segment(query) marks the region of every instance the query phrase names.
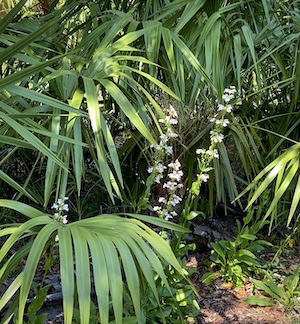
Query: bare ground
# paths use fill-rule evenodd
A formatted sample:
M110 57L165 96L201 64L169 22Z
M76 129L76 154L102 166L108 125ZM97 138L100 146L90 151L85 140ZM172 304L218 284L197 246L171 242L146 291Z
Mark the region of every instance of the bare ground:
M207 271L203 265L203 261L206 255L200 254L190 257L187 267L197 268L197 273L193 275L193 281L196 286L200 296L198 302L201 309L202 315L197 318L198 324L206 324L210 323L215 324L300 324L300 314L294 310L286 308L279 303L274 306L270 307L251 306L243 302L246 298L253 295L253 286L250 280L246 280L244 287L239 288L235 288L230 284L225 284L219 279L215 280L212 284L206 285L200 282L201 275ZM299 258L298 254L281 260L283 266L283 270L286 274L290 274L299 264ZM257 295L263 292L256 292ZM206 256L208 260L209 255Z

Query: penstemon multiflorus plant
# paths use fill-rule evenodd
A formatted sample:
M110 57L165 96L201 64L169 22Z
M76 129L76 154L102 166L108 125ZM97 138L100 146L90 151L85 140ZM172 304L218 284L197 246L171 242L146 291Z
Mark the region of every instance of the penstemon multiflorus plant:
M201 212L194 211L194 205L195 199L199 196L200 192L200 188L203 182L207 182L209 178L209 173L212 169L211 164L213 160L219 158L218 148L218 144L222 142L224 138L223 131L225 127L229 124L229 119L225 117L232 112L232 106L231 102L234 98L236 91L235 87L231 86L230 88L226 88L222 96L224 103L218 103L217 110L216 114L208 119L213 124L213 128L210 132L210 145L208 149L200 148L196 150L198 166L198 173L196 179L192 184L185 202L185 206L180 216L180 224L188 228L188 221L198 216Z
M174 160L173 148L170 144L171 140L179 136L173 130L173 126L179 122L177 121L178 114L172 105L166 112L166 118L158 120L163 126L165 133L160 135L160 143L155 147L154 158L154 166L149 167L147 171L151 174L147 185L155 183L162 185L161 196L157 197L159 205L153 206L153 211L157 212L158 216L167 220L177 215L177 213L174 209L182 200L179 194L179 190L183 187L181 180L183 174L179 160ZM165 171L169 171L166 178ZM163 182L164 178L168 181ZM171 162L169 157L173 158ZM167 166L164 164L167 163Z
M163 124L164 134L160 135L160 142L154 149L154 165L148 168L148 172L151 174L147 182L148 188L155 183L160 184L163 190L158 199L158 205L153 207L153 211L157 212L158 216L167 220L177 215L176 206L183 200L179 193L183 186L182 182L183 172L179 161L174 159L173 148L170 140L179 136L173 130L174 125L178 123L178 116L176 110L171 106L166 112L166 118L158 121ZM222 98L224 103L218 103L216 113L208 120L214 125L210 133L210 145L208 149L200 148L196 150L198 166L198 172L196 178L188 192L183 211L181 212L179 222L186 227L189 227L188 221L202 213L195 210L196 199L200 194L200 188L203 182L207 182L209 178L209 173L212 169L211 164L214 159L219 159L218 144L224 140L223 130L229 123L228 115L232 112L232 102L236 91L235 87L225 88ZM173 158L171 163L169 159Z

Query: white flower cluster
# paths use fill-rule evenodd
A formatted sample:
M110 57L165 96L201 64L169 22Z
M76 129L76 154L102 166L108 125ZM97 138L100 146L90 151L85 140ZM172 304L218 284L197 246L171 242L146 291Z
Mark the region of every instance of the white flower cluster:
M213 157L214 158L218 159L219 158L219 154L217 149L214 149L211 151L212 150L198 149L196 150L196 154L207 155L207 156L209 159Z
M176 118L178 117L176 110L171 106L168 110L168 115L163 119L159 119L159 122L165 125L166 129L165 133L160 135L160 141L156 148L157 151L162 151L166 153L168 155L172 155L173 153L173 147L167 144L171 138L175 138L179 136L172 129L172 125L176 125L178 122Z
M224 92L222 96L222 99L227 103L231 101L233 99L236 92L236 90L235 86L230 86L229 88L225 88Z
M224 137L225 136L217 131L213 130L211 132L210 130L211 140L215 143L221 143L223 141Z
M230 104L224 105L219 103L218 106L218 110L219 112L224 111L228 113L230 113L232 110L232 105Z
M53 204L51 208L55 210L55 212L53 216L55 220L64 224L68 224L67 215L64 215L64 213L69 211L68 203L67 205L65 202L67 199L68 201L68 197L64 197L64 199L58 199L56 203Z
M209 118L210 122L215 123L217 127L216 128L216 129L210 132L212 140L216 143L224 141L223 140L224 136L219 136L221 135L220 133L222 129L228 126L229 122L228 118L225 118L225 114L231 112L232 110L232 106L229 102L233 99L234 99L234 95L236 91L235 87L231 86L230 88L226 88L223 93L222 98L224 100L225 104L218 103L218 115L212 118ZM220 134L215 134L218 133Z
M178 123L177 118L177 113L174 107L170 106L168 110L168 115L163 119L159 119L159 122L165 125L166 130L165 133L160 135L160 140L159 144L155 148L156 152L163 157L165 155L169 156L173 154L173 147L167 143L171 140L169 139L179 137L172 129L172 125L176 125ZM164 172L167 167L160 162L160 157L154 161L154 166L148 167L148 173L155 173L155 182L159 184L162 178L163 178Z
M172 127L178 123L177 119L178 115L174 107L170 105L170 106L166 112L167 114L164 119L159 119L159 123L164 124L165 133L160 135L160 142L155 148L155 158L154 166L148 167L147 172L155 174L154 182L161 183L161 181L165 176L165 170L168 169L169 171L167 176L168 180L162 184L162 187L167 194L158 198L158 202L161 206L154 206L153 210L157 212L160 217L167 220L178 214L172 209L181 202L182 198L177 194L178 190L184 185L180 182L183 175L180 162L177 160L168 164L166 167L162 162L165 158L167 156L173 155L173 147L169 143L170 140L179 136L173 131Z
M67 199L68 201L68 197L64 197L63 199L58 199L56 203L53 204L51 208L55 210L54 215L53 213L53 218L57 221L61 223L66 224L68 223L67 217L68 216L64 214L69 211L68 203L67 205L65 202ZM55 240L57 243L59 240L59 239L58 235L56 235Z
M163 188L167 191L168 195L167 198L164 196L159 197L158 202L162 205L158 206L154 206L153 210L157 212L159 216L167 220L177 215L177 213L172 209L182 201L182 199L177 193L179 189L183 187L183 184L181 183L181 179L183 175L180 162L177 160L168 164L170 171L168 174L168 181L163 184Z
M155 175L155 179L153 180L157 183L160 183L161 180L164 176L164 171L167 167L162 164L162 163L155 161L155 165L151 167L148 167L147 172L150 173L154 173Z
M194 194L198 194L200 186L202 182L207 182L209 178L207 171L210 170L209 166L211 162L214 158L219 159L219 154L217 148L216 149L217 144L223 142L224 136L222 133L224 128L228 126L229 122L229 119L224 117L227 113L231 113L232 109L230 102L234 97L236 90L234 86L229 87L231 88L226 88L223 93L222 98L224 101L224 105L220 103L218 105L218 113L213 117L208 120L216 125L214 127L210 132L210 136L211 144L208 150L202 149L197 149L196 154L200 155L199 166L200 172L201 173L197 175L197 179L191 188L195 188Z
M210 118L210 122L215 122L217 126L218 125L223 125L221 126L225 127L229 124L229 120L227 118L219 120L215 118Z

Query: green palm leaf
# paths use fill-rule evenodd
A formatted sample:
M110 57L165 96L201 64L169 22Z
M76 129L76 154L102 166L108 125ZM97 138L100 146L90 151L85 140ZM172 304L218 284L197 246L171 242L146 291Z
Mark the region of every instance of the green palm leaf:
M48 223L41 229L37 235L31 248L28 256L26 264L23 271L23 278L21 287L20 292L19 301L19 305L18 320L21 324L24 314L24 310L28 296L28 295L38 263L41 257L46 244L54 231L56 231L60 224L55 221L48 218ZM33 220L40 220L40 218L36 218Z
M264 217L265 220L276 208L279 201L291 186L292 181L297 173L299 172L299 144L295 144L278 157L262 170L246 188L242 193L238 195L237 199L244 195L247 191L254 190L246 208L250 208L254 203L264 192L277 177L277 180L273 199ZM298 180L294 194L288 218L287 222L290 223L298 205L299 187L299 180ZM276 216L272 216L272 222L274 219Z
M58 228L59 245L60 263L60 270L63 299L64 319L65 323L71 323L73 318L74 296L75 288L74 269L73 252L71 236L70 230L68 226Z
M83 78L87 100L87 104L92 128L94 134L99 168L107 189L112 200L113 200L113 193L111 188L111 184L113 184L118 194L120 189L115 185L116 181L108 165L106 158L106 152L102 135L104 133L107 140L110 151L114 154L112 155L113 161L112 161L121 182L122 184L122 178L120 170L119 160L109 131L103 120L103 116L101 119L101 113L98 102L98 92L95 85L93 80L85 77ZM106 127L103 130L102 126Z
M4 308L16 292L20 289L20 294L18 298L19 308L17 316L19 321L23 319L24 310L29 291L39 260L43 254L47 245L54 240L54 236L57 231L59 240L60 270L63 296L64 316L65 323L71 323L73 317L74 293L78 294L81 323L89 323L90 317L89 311L90 307L91 289L90 262L92 266L92 270L99 309L101 323L108 323L111 316L109 304L111 299L115 323L123 323L123 289L124 283L128 286L135 312L137 321L141 322L140 288L143 277L149 285L159 304L159 295L154 280L155 273L159 276L171 293L164 269L165 264L169 264L184 277L184 273L167 242L140 220L146 221L154 225L181 231L183 230L180 226L149 216L130 214L130 218L126 218L116 215L101 215L65 225L57 222L41 212L22 203L0 200L0 206L11 208L22 212L32 218L23 224L14 226L7 231L1 229L0 234L10 235L0 250L0 262L9 252L13 245L25 235L33 236L31 243L26 245L6 262L0 269L1 281L11 273L12 269L18 266L18 262L28 254L26 265L21 273L14 281L7 291L0 299L0 310Z
M83 228L77 227L72 227L71 232L73 240L75 256L76 278L76 284L77 288L79 305L79 309L85 310L80 312L80 323L88 324L90 319L90 297L91 293L90 266L89 261L88 248L86 239L86 235L90 235L89 231L86 234Z
M139 131L151 144L155 145L156 143L152 135L147 128L130 102L122 92L118 86L112 82L108 80L104 79L99 80L99 81L105 88L110 94L118 104L120 108L128 118L130 121Z

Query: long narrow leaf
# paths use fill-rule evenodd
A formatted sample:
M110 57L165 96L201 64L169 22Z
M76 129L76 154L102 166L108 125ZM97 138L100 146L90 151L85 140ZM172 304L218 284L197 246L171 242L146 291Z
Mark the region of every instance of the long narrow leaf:
M299 204L300 200L300 175L299 175L296 187L295 188L295 189L291 206L289 213L287 222L287 226L289 226L292 219L295 213L296 209Z
M0 207L3 207L12 209L19 212L22 212L22 214L30 218L35 218L44 215L44 213L39 210L24 203L16 201L4 199L0 199Z
M18 320L21 324L24 314L24 310L28 296L29 291L32 284L33 279L36 269L44 248L51 234L59 227L59 223L51 221L42 228L35 239L29 254L27 260L24 270L24 276L21 287L19 301L19 305Z
M4 31L5 29L11 22L20 11L26 2L28 0L20 0L8 13L3 16L5 17L1 17L0 32L0 36Z
M0 118L1 118L8 124L21 136L28 142L32 144L35 148L45 155L49 157L51 159L58 165L62 168L66 168L64 164L44 143L24 127L13 119L7 115L0 111ZM0 102L0 108L3 103Z
M139 116L137 112L126 97L118 87L117 85L110 81L105 79L101 79L103 80L99 80L99 81L106 89L118 104L120 108L129 119L130 121L139 131L151 144L155 145L156 143L152 135L147 128Z
M119 261L118 254L114 245L110 239L104 236L100 239L103 247L107 267L110 271L108 276L110 292L112 300L112 304L114 312L116 324L122 324L123 302L123 286L122 277L120 269L121 269Z
M63 298L64 320L65 324L72 324L74 301L74 293L75 289L74 278L73 253L72 242L70 231L68 226L63 226L58 229L59 246L60 262L60 269L62 290Z
M105 324L109 322L109 280L108 278L110 273L110 269L108 269L106 264L104 252L101 241L101 237L94 234L90 234L87 236L87 240L90 250L93 269L95 289L97 297L101 323Z
M76 283L78 294L78 298L80 314L80 323L85 324L89 324L90 318L90 298L91 292L90 267L89 256L85 232L79 227L72 227L71 230L73 241L75 255L76 273ZM89 235L89 233L86 234Z
M278 188L279 189L275 191L273 200L264 217L265 220L271 213L277 205L280 199L286 191L294 177L299 168L299 159L293 159L292 161L291 159L289 170L286 174L284 179Z
M0 65L15 54L19 52L28 45L35 41L36 40L43 34L53 26L56 24L59 24L60 17L55 17L50 21L39 28L34 32L31 33L14 44L10 46L1 52L0 53Z
M13 188L24 195L30 199L34 202L36 203L37 202L33 196L29 193L19 184L5 173L1 170L0 171L0 179L1 179L11 186Z
M125 242L118 238L112 238L112 239L118 250L124 268L124 272L128 286L131 296L135 311L135 314L138 320L138 323L140 323L141 314L140 303L140 289L141 289L139 280L139 276L136 267L135 263L130 250L128 246Z
M95 139L98 160L100 171L109 194L111 199L113 200L113 194L111 186L111 171L107 164L105 147L104 146L102 135L101 121L100 114L100 108L98 102L98 93L95 85L93 80L89 78L83 77L85 88L86 95L89 114L90 119Z

